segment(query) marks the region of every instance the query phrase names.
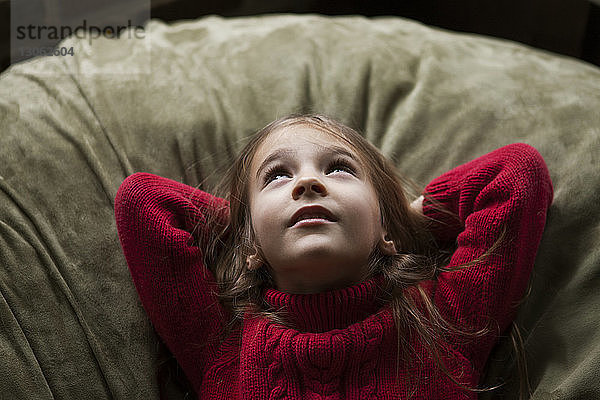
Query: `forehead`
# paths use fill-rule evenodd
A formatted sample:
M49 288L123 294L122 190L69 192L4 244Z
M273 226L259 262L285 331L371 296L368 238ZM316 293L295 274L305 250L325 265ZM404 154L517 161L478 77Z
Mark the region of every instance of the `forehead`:
M256 170L265 158L279 149L286 148L293 148L308 144L324 150L333 147L341 147L356 156L356 152L346 142L329 132L307 125L298 124L290 126L278 128L269 134L257 149L252 164L252 170Z

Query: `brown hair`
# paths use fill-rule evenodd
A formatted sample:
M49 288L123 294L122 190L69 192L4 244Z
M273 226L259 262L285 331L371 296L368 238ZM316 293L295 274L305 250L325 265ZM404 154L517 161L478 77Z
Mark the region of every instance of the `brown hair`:
M412 335L416 335L429 350L437 366L455 383L466 390L479 391L450 373L442 358L448 340L475 338L486 334L489 329L460 329L444 319L421 285L423 281L434 280L440 272L448 270L444 267L451 253L450 249L440 248L428 229L430 221L410 206L406 191L417 197L416 185L399 174L394 165L383 156L380 151L357 132L349 127L323 115L293 115L276 120L257 132L244 147L212 193L229 201L229 216L223 224L224 208L209 216L208 226L214 227L205 250L205 265L213 272L219 288L217 296L227 314L224 318L220 341L231 340L230 334L239 329L246 312L262 316L284 326L291 326L283 311L270 309L263 297L264 288L275 286L267 261L258 270L249 270L245 263L247 257L257 252L261 259L265 259L256 243L250 213L248 197L248 178L254 155L267 136L276 130L298 124L309 126L330 134L344 142L358 155L378 196L383 225L399 252L392 256L383 255L376 245L369 258L368 278L381 272L383 276L383 300L389 301L397 330L398 350L396 369L398 375L400 362L407 363L417 358L410 344ZM468 267L479 262L498 247L500 239L482 257L452 270ZM434 200L425 195L429 203L436 204Z

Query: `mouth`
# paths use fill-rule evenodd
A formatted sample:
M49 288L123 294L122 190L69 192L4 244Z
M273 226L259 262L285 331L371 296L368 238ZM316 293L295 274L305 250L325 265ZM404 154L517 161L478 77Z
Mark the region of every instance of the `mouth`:
M337 218L327 209L321 206L317 205L312 205L303 207L296 211L290 220L289 228L298 224L307 225L321 224L331 222L336 222Z

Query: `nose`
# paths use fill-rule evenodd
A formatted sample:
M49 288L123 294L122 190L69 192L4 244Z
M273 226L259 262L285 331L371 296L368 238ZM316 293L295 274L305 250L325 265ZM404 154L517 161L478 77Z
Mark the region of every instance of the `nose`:
M292 196L294 200L298 199L301 195L314 194L322 196L327 195L327 190L324 184L320 180L315 177L303 177L298 180L292 192Z

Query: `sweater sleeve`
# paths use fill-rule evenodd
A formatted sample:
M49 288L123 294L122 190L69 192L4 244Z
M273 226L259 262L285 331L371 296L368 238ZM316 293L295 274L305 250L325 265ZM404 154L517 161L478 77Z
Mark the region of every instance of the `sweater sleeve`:
M191 381L200 383L204 366L214 357L215 347L211 345L219 334L224 313L216 297L217 288L213 274L203 263L202 249L210 235L210 229L205 224L208 213L216 212L217 220L224 223L228 217L228 202L187 185L149 173L137 173L125 178L118 190L115 200L115 218L120 241L134 283L144 308L157 332L176 358Z
M505 146L442 174L427 185L424 192L423 214L440 222L433 233L442 241L455 237L457 246L448 265L450 269L475 261L472 265L439 274L434 300L442 315L449 321L460 327L490 328L489 334L472 342L461 349L477 366L482 367L499 334L507 329L516 314L516 306L525 293L545 224L546 214L553 197L553 187L546 164L537 150L526 144L518 143ZM456 215L458 220L439 210L444 209ZM482 257L495 244L495 248ZM430 199L439 202L435 206Z

